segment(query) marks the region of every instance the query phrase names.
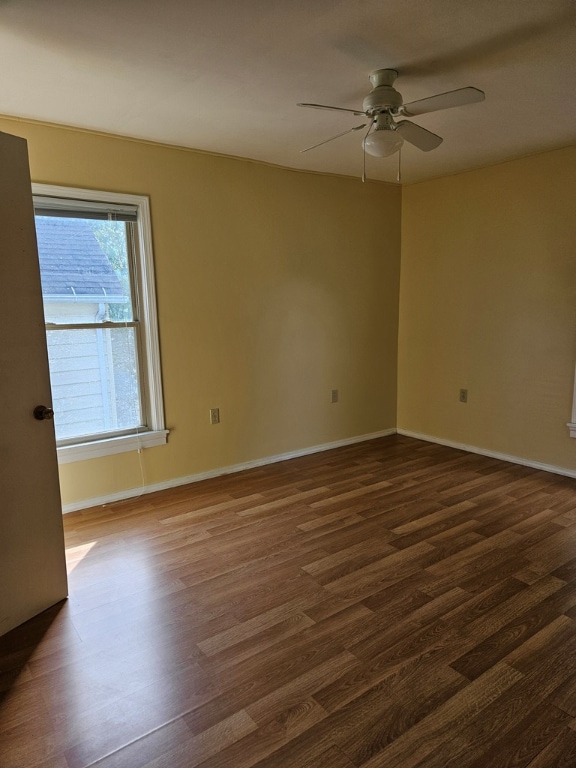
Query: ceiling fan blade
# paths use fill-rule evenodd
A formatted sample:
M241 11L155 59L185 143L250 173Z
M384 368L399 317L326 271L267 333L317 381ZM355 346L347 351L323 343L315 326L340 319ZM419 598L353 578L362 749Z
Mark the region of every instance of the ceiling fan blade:
M435 149L442 143L443 139L435 134L420 126L410 121L401 121L396 124L396 130L401 134L404 139L423 151L429 151Z
M473 87L466 87L433 96L406 104L399 108L398 112L403 115L410 116L415 116L432 112L451 108L482 101L486 98L484 92Z
M308 147L300 151L300 153L303 153L320 146L324 144L334 140L349 133L360 130L366 126L366 124L362 124L352 128L329 138L314 145Z
M302 107L333 111L339 111L351 113L360 116L365 115L365 112L351 109L336 107L332 106L309 103L298 103L297 106Z

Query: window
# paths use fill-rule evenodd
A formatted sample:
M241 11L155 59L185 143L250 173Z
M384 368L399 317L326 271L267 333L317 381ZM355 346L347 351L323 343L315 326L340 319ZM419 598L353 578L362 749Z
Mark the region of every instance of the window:
M34 205L58 455L61 463L164 444L168 432L164 429L148 198L144 197L33 184Z

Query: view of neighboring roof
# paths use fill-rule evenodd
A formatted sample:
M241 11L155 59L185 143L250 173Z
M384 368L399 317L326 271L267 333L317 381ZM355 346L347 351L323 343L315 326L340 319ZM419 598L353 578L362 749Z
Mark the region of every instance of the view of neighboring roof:
M116 301L125 296L125 291L93 233L89 222L82 219L68 219L50 216L37 216L35 220L43 293L43 297L84 297L97 298L106 297L107 301Z

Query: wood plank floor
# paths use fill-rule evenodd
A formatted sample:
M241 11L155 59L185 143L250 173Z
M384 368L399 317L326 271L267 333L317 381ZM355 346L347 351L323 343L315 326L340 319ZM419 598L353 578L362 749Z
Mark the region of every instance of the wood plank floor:
M0 767L7 768L183 768L409 768L413 766L473 768L576 766L576 481L397 435L66 516L65 523L71 598L0 639Z

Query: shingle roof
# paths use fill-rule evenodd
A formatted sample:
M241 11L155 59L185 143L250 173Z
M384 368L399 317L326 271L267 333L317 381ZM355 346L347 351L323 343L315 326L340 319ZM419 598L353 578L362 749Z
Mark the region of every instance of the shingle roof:
M36 216L36 228L43 293L44 297L55 296L85 297L97 297L118 298L125 295L125 291L96 239L88 222L81 219L66 219L48 216Z

